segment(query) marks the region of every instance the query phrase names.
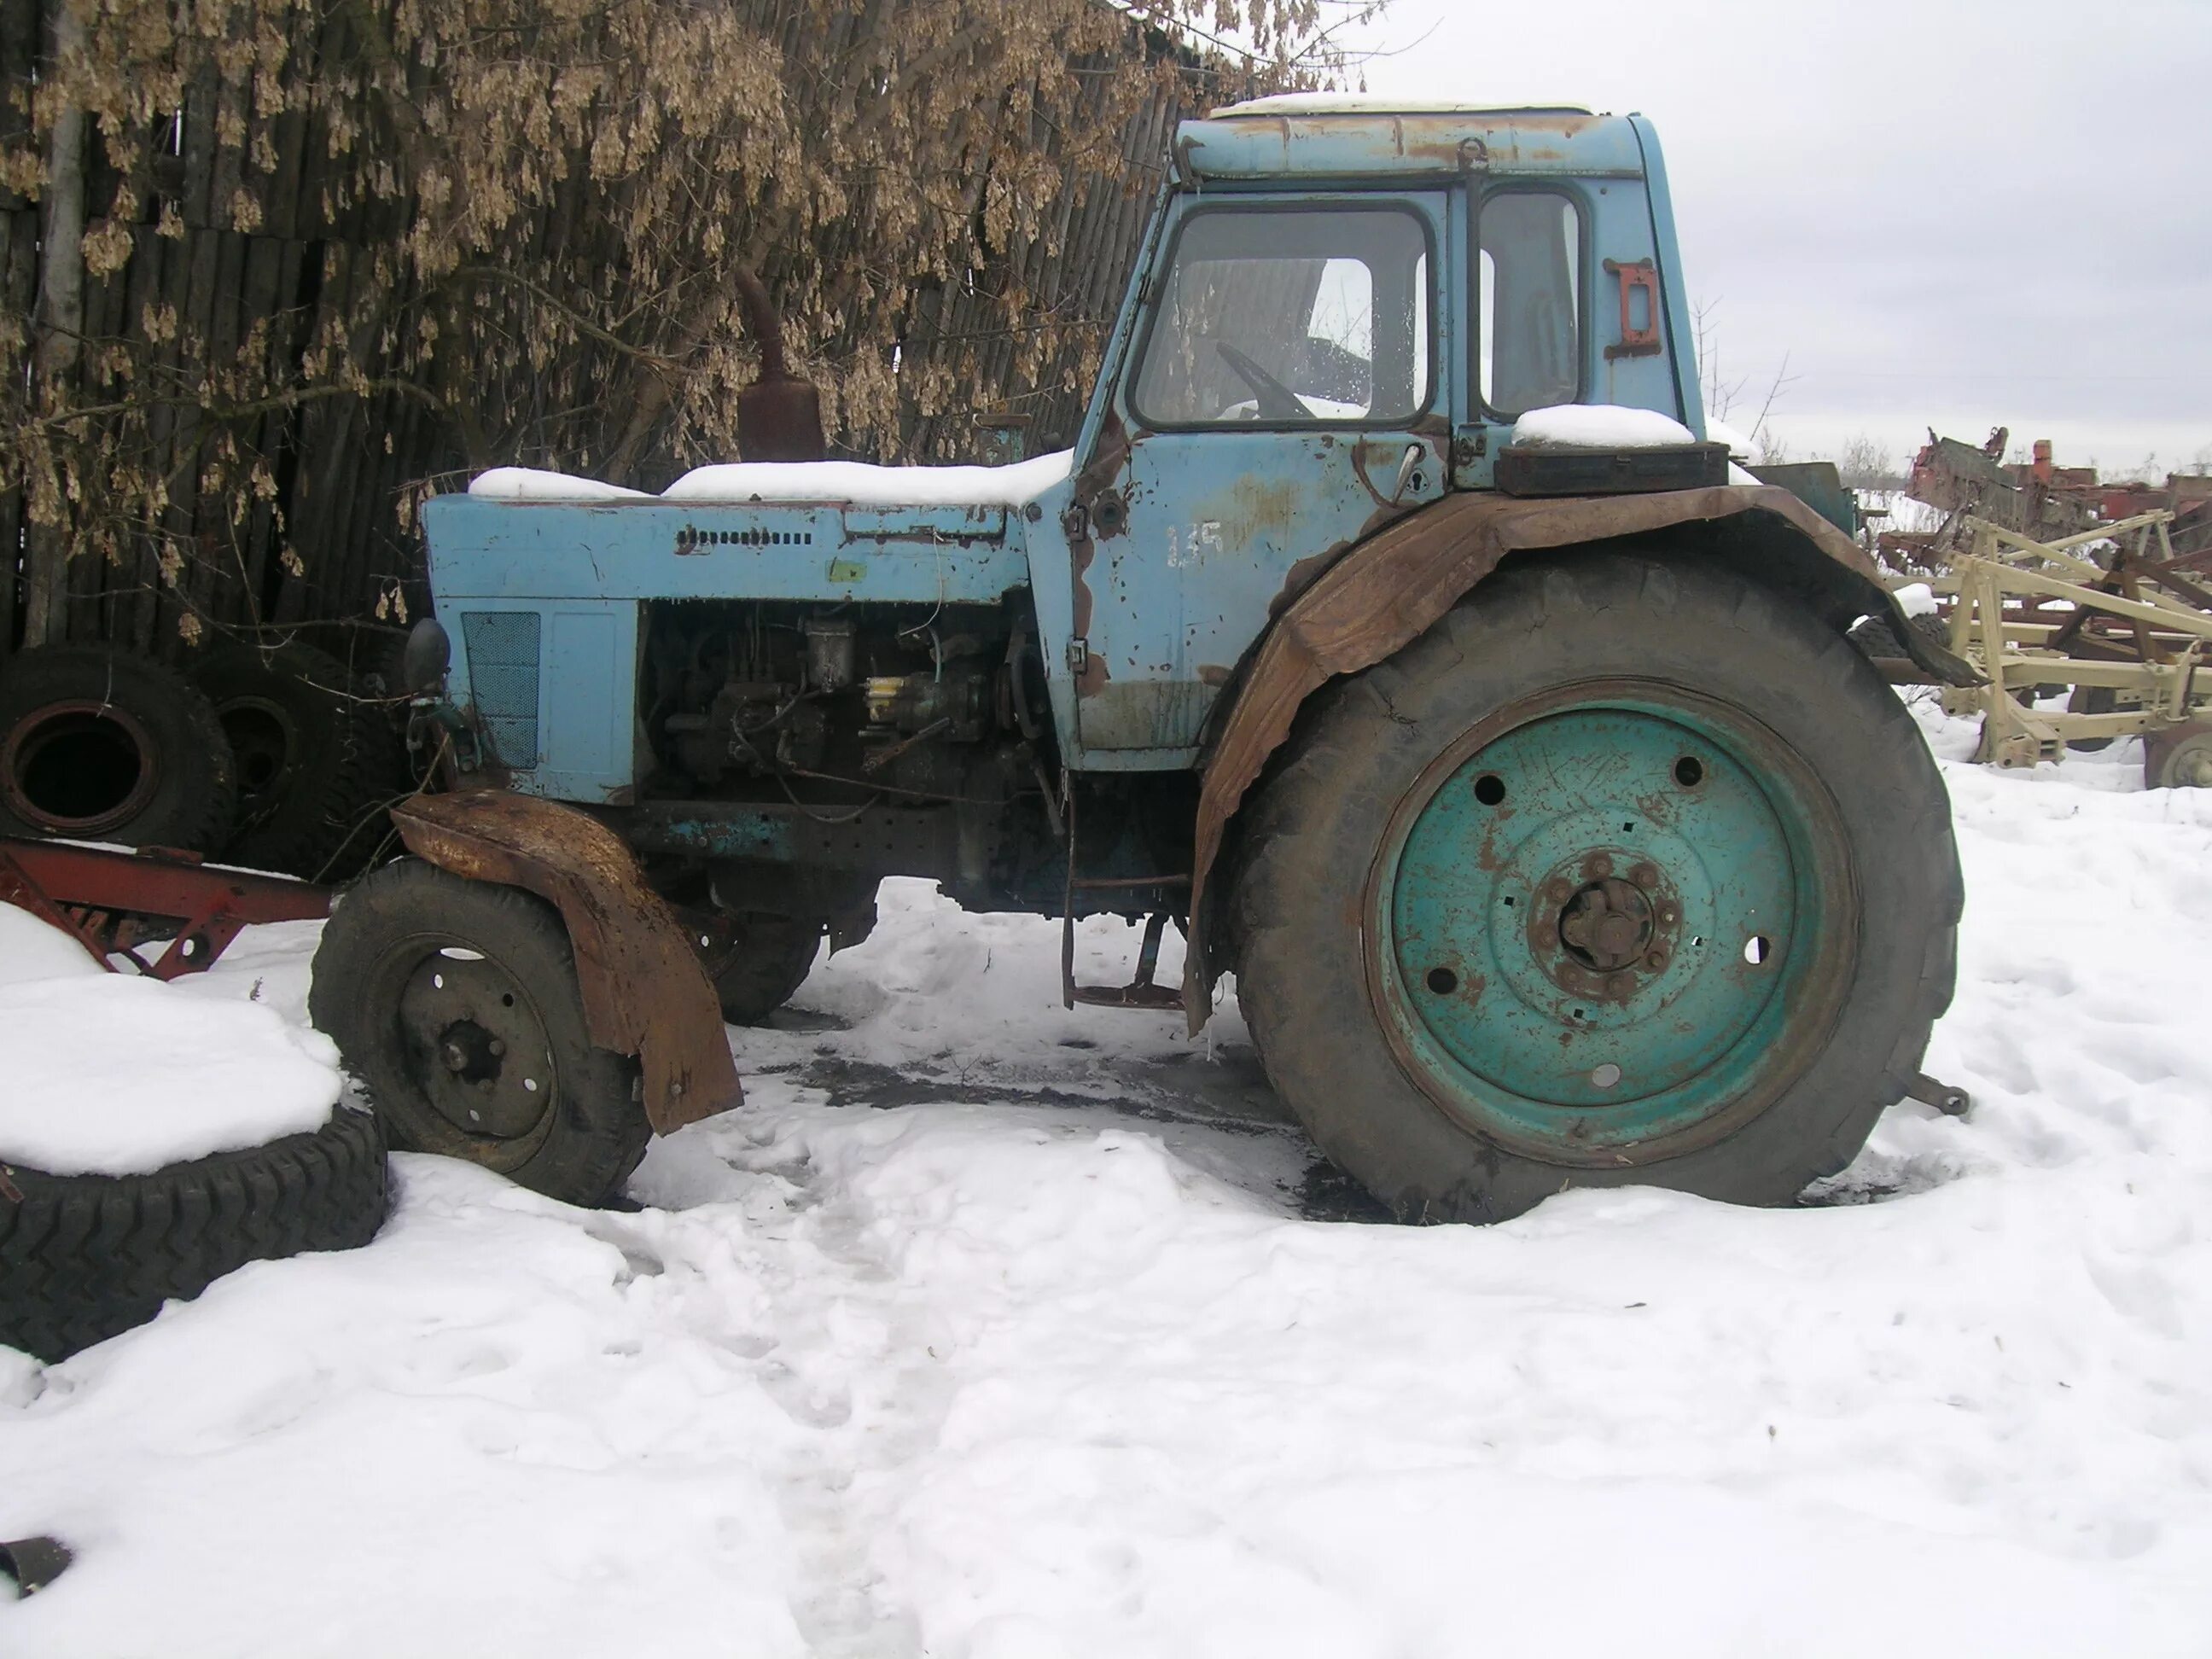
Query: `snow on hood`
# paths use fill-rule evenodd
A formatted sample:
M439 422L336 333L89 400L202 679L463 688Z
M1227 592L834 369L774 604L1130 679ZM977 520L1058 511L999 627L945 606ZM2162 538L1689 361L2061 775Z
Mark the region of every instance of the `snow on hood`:
M1531 410L1519 416L1510 440L1513 445L1540 447L1609 449L1656 447L1697 443L1697 438L1686 427L1663 415L1650 410L1607 404L1550 406Z
M677 479L659 499L674 501L729 503L771 502L836 502L856 506L1023 506L1069 476L1073 452L1062 450L1007 465L883 466L849 461L723 464L698 468ZM581 501L655 499L647 494L598 481L527 468L507 467L484 472L470 483L471 495L516 501Z
M547 471L520 467L501 467L479 474L470 484L468 494L499 500L538 501L578 501L652 499L647 493L579 477Z
M136 973L108 974L58 930L13 905L0 904L0 1161L61 1175L131 1175L320 1127L328 1119L341 1087L335 1048L327 1038L254 1001L212 1001Z

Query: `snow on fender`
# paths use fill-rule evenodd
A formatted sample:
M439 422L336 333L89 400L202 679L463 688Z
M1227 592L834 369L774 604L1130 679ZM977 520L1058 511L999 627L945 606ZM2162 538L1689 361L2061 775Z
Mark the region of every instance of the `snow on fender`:
M211 1003L146 977L106 973L64 933L13 906L0 910L0 1342L51 1363L155 1316L167 1299L194 1297L216 1279L250 1261L367 1243L382 1223L389 1194L383 1139L372 1115L337 1104L340 1081L329 1042L257 1005Z

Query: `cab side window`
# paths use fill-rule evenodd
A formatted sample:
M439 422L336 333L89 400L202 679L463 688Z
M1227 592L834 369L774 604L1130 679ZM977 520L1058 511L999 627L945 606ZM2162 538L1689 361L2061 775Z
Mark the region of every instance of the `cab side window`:
M1481 205L1478 224L1477 379L1482 403L1492 411L1511 416L1532 409L1577 401L1580 387L1580 315L1581 216L1572 198L1555 192L1512 191L1493 196Z
M1153 427L1408 423L1425 410L1432 396L1426 234L1416 216L1394 209L1260 210L1223 209L1196 213L1182 226L1144 349L1131 403L1138 419Z

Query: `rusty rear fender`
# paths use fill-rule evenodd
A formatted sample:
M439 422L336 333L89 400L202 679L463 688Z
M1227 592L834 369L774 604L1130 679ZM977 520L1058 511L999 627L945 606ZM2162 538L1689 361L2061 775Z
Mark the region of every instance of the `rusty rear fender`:
M455 794L416 797L393 808L392 816L410 852L456 875L520 887L556 906L570 939L587 1030L595 1046L641 1059L645 1115L659 1135L741 1103L742 1093L715 994L680 923L647 884L633 852L613 830L580 811L506 790L480 790Z
M1732 485L1643 495L1530 499L1482 492L1454 495L1384 528L1338 557L1284 608L1243 664L1231 703L1212 726L1196 825L1184 1001L1194 1035L1209 1016L1215 970L1210 954L1206 881L1237 810L1311 694L1330 679L1368 668L1408 645L1493 572L1507 556L1623 542L1721 562L1801 601L1840 632L1862 616L1887 611L1916 663L1936 680L1959 685L1980 682L1974 669L1908 624L1865 550L1786 489Z

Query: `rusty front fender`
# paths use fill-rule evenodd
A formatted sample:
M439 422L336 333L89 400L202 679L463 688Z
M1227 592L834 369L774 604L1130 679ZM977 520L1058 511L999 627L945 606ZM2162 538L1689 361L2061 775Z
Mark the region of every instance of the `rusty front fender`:
M741 1103L742 1093L716 996L681 926L645 881L634 854L613 830L580 811L503 790L413 798L392 811L400 835L410 852L458 876L522 887L557 908L571 941L588 1033L595 1046L641 1059L646 1117L659 1135Z
M1747 578L1788 591L1840 629L1860 616L1889 611L1899 636L1920 667L1945 684L1978 684L1978 672L1908 624L1863 549L1786 489L1764 486L1724 486L1645 495L1528 499L1485 492L1452 495L1385 528L1343 555L1288 605L1249 657L1208 751L1197 819L1184 997L1194 1036L1209 1016L1214 974L1209 956L1206 882L1235 813L1310 694L1333 678L1357 672L1386 659L1425 632L1512 553L1562 550L1628 537L1730 564Z

